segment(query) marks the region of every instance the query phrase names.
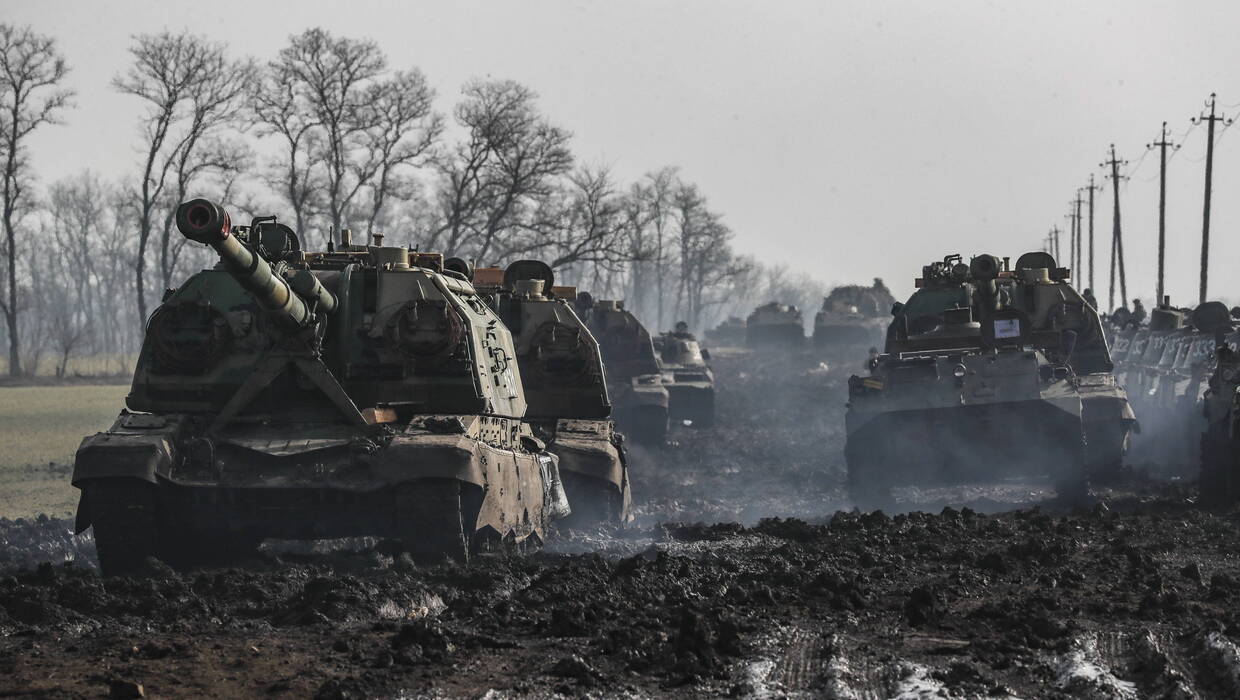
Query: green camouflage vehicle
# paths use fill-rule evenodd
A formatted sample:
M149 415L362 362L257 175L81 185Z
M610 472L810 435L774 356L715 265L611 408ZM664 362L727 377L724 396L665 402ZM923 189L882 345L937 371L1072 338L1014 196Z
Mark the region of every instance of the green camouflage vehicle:
M110 430L85 439L77 453L72 482L82 491L76 529L93 527L101 566L106 575L137 571L149 555L185 567L254 550L264 538L311 539L366 535L395 538L420 559L467 558L472 549L489 544L538 541L551 520L568 512L555 461L524 421L526 402L511 334L463 276L442 270L442 256L382 245L353 245L349 236L324 252L307 252L292 229L267 216L235 228L221 205L200 198L180 205L175 223L186 238L213 247L222 261L169 291L149 320L127 404Z
M626 436L641 444L662 445L666 440L669 416L669 393L665 384L650 334L631 312L625 309L622 300L593 300L587 305L579 300L578 307L588 315L588 325L599 344L615 404L616 421ZM579 298L588 300L589 296L583 293Z
M525 417L558 460L559 470L572 511L566 522L570 525L591 525L602 522L628 522L631 518L631 490L623 436L615 429L599 344L574 310L576 288L555 286L551 268L539 260L520 260L505 268L479 268L471 273L475 284L513 333L518 364L528 404ZM453 259L448 267L465 266L464 262Z
M1007 260L981 254L966 265L958 254L924 267L912 298L894 307L884 352L873 361L870 377L850 377L846 453L850 487L856 500L868 503L887 503L893 486L993 481L1016 476L1047 475L1066 500L1085 497L1090 477L1118 471L1135 417L1110 371L1112 367L1098 315L1067 282L1068 272L1045 253L1028 253L1010 270Z

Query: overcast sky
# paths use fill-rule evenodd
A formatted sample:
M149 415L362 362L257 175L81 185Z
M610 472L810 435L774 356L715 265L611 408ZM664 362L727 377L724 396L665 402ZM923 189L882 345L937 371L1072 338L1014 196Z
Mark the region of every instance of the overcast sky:
M448 110L466 79L477 76L512 78L535 87L547 115L575 134L575 151L584 161L608 163L626 182L662 165L676 165L702 188L735 231L737 249L835 283L883 276L901 296L925 263L951 252L1014 255L1038 247L1051 224L1064 226L1069 200L1097 169L1112 141L1133 168L1165 119L1178 137L1213 90L1224 105L1240 103L1240 4L1233 2L779 2L388 2L301 0L297 2L132 0L81 2L0 0L0 17L57 37L73 69L69 80L79 96L65 126L45 130L33 144L33 162L45 183L87 167L107 175L130 175L137 169L137 99L114 93L108 81L126 67L131 34L185 28L228 41L238 52L269 59L292 34L317 24L343 36L375 38L396 67L419 66L438 90L441 110ZM1169 167L1169 292L1181 303L1196 301L1202 205L1204 129L1196 129ZM1240 129L1223 134L1216 153L1211 292L1240 300L1240 282L1232 272L1240 246ZM1152 298L1154 287L1158 162L1151 153L1121 191L1130 294ZM1111 226L1109 190L1097 209L1099 296L1105 304L1105 271Z

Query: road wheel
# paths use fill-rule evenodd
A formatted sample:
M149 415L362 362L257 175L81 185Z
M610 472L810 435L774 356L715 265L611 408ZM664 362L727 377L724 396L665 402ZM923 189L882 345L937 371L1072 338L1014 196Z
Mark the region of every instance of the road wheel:
M398 486L395 514L399 536L404 547L417 562L424 563L437 563L447 559L466 564L469 558L468 537L463 523L461 483L454 479L425 479Z
M662 445L666 442L668 430L668 415L666 410L657 406L648 406L633 409L631 415L632 430L626 430L626 434L636 442L647 445Z
M561 472L561 477L571 510L570 515L559 522L565 527L575 529L589 529L604 524L621 522L623 505L621 492L610 482L569 472Z
M102 479L88 483L84 488L91 517L100 569L105 576L131 575L145 569L147 557L159 556L159 542L155 498L155 485L136 479Z

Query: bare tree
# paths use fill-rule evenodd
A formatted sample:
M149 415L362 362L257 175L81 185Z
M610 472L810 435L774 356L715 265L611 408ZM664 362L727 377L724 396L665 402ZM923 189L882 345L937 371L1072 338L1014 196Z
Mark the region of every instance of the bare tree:
M272 166L267 182L284 198L294 213L296 230L304 235L309 221L322 207L323 186L321 168L315 167L314 154L320 150L316 116L303 109L299 99L299 86L292 66L278 60L266 66L251 102L253 122L257 125L259 135L279 138L281 142L281 156Z
M625 207L630 247L629 257L632 261L630 284L633 307L649 312L649 302L646 295L652 286L655 292L654 315L658 327L664 327L665 292L668 275L668 249L672 242L672 197L680 183L676 168L666 167L644 176L642 180L632 185L626 199Z
M455 119L468 132L464 141L439 160L438 208L441 220L430 236L430 243L457 254L471 253L481 260L506 253L504 238L519 233L540 235L555 221L542 206L554 193L557 179L571 169L573 158L568 146L572 134L551 124L536 108L536 93L513 80L473 81L463 88L464 100L456 106Z
M325 209L333 229L363 223L372 232L392 198L405 198L412 191L411 170L420 165L442 132L443 118L433 111L434 92L418 69L399 71L385 78L387 59L374 41L337 37L318 27L291 37L290 42L267 67L261 91L255 101L255 117L263 134L281 137L282 154L273 183L294 210L299 231L305 231L311 214ZM368 207L361 204L368 194Z
M197 177L219 165L209 157L203 158L203 152L212 142L210 136L223 127L235 124L240 106L254 71L253 61L233 59L225 44L212 42L191 33L138 35L131 50L134 62L125 75L116 77L112 85L121 92L141 98L149 104L142 122L145 143L142 175L138 193L138 248L136 260L135 280L139 318L146 319L145 277L146 255L162 207L163 211L160 247L160 274L166 284L175 264L171 242L170 211L176 200L185 196Z
M630 249L626 236L625 204L608 169L601 167L582 166L566 176L554 197L548 199L543 206L555 221L536 227L508 244L508 256L533 256L542 258L554 269L588 264L595 269L617 270L627 262Z
M15 376L21 373L17 263L19 257L16 230L24 216L31 176L26 150L26 140L41 125L59 123L61 112L68 106L73 93L60 85L69 71L52 38L36 34L28 27L17 27L0 22L0 156L3 160L3 207L2 216L5 239L4 255L6 260L7 294L0 302L5 318L9 344L9 374Z
M420 165L442 134L444 126L442 115L434 112L432 106L435 95L420 70L398 71L391 79L372 84L368 89L369 95L363 117L369 125L362 140L365 157L354 169L357 182L369 186L371 204L367 224L367 232L372 234L389 198L409 199L412 195L413 182L408 172L413 167Z

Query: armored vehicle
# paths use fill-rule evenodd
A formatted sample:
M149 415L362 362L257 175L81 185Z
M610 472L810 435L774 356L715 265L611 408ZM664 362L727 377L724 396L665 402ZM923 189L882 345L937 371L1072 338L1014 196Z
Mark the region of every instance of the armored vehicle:
M524 260L512 263L504 270L479 268L472 273L476 285L513 333L518 364L527 400L526 419L558 460L560 473L573 513L566 520L573 525L587 525L599 522L626 522L630 519L631 495L626 455L622 435L615 430L599 344L571 305L577 296L575 288L554 286L553 270L540 260Z
M895 305L883 353L876 358L869 377L850 377L846 453L850 486L855 498L864 502L886 502L893 486L989 481L1016 476L1050 475L1062 497L1075 500L1086 495L1090 474L1108 474L1118 469L1134 419L1125 395L1111 375L1112 365L1097 314L1067 282L1069 273L1044 252L1023 255L1011 271L1007 260L981 254L966 265L958 254L924 267L915 292L906 303Z
M714 426L714 375L708 364L709 352L701 347L694 334L690 333L686 322L678 322L674 331L662 333L654 341L655 350L658 354L664 383L669 393L669 415L672 421L703 428Z
M822 307L815 317L813 338L816 346L840 348L854 346L868 346L881 344L894 299L882 280L876 278L872 286L852 285L836 287L824 299Z
M755 308L746 321L746 336L747 344L752 347L801 347L805 340L805 333L802 314L797 307L773 302Z
M1225 305L1218 302L1206 302L1195 309L1192 317L1194 326L1214 336L1214 348L1208 385L1203 397L1204 428L1202 432L1200 446L1201 453L1199 487L1200 501L1205 505L1214 507L1227 506L1240 502L1240 354L1237 350L1237 338L1234 333L1234 320Z
M372 246L353 245L349 236L323 253L304 251L295 232L272 217L255 218L249 226L234 226L221 205L199 198L179 206L175 220L183 236L213 248L222 261L169 291L148 322L127 405L110 430L85 439L78 451L72 481L82 492L77 518L78 531L92 525L104 574L132 572L150 555L180 566L254 549L264 538L309 539L367 535L399 539L417 558L467 558L472 548L495 543L538 541L549 521L568 510L554 460L524 421L526 402L511 334L465 278L442 269L442 257L384 245L376 233Z
M1205 322L1209 314L1195 314L1192 309L1173 308L1167 298L1151 312L1148 325L1121 327L1103 324L1109 332L1116 378L1129 396L1133 409L1140 418L1140 431L1133 434L1131 451L1135 463L1155 476L1187 478L1194 476L1200 463L1201 434L1203 429L1201 400L1211 374L1211 361L1215 347L1214 331L1197 328L1193 319ZM1208 308L1219 306L1216 302L1208 302Z
M616 421L626 436L642 444L661 445L666 441L669 415L669 392L663 381L662 374L650 334L631 312L625 309L622 300L599 300L592 302L587 311L589 327L599 344L615 406Z
M706 339L716 346L741 347L746 343L746 332L747 328L745 319L734 316L730 316L706 333Z

